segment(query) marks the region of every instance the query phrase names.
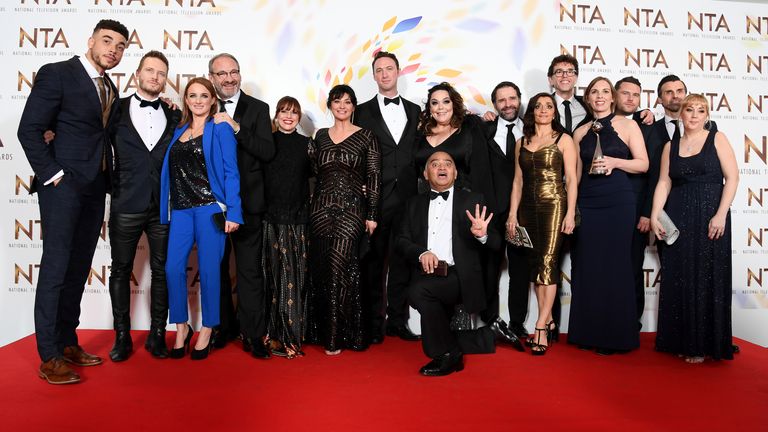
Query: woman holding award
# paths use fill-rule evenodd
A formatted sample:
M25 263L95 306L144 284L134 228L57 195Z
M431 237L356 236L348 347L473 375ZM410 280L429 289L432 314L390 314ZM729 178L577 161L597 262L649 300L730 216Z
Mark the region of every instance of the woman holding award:
M727 138L720 132L705 130L709 115L708 101L702 95L691 94L682 101L680 118L684 129L684 135L665 145L662 154L659 179L654 195L651 216L651 228L661 241L669 232L658 220L663 208L680 231L680 237L672 245L663 245L662 266L663 279L660 291L656 350L683 355L688 363L701 363L707 357L717 360L733 358L731 323L732 256L731 247L731 229L729 209L735 195L739 179L738 167L733 150Z
M556 293L556 286L560 271L559 260L563 234L571 234L575 226L575 213L578 182L577 170L578 152L574 143L560 123L556 102L550 93L539 93L530 99L523 120L523 137L516 142L515 157L516 165L510 204L510 211L506 226L508 237L513 238L519 222L521 227L525 228L531 239L534 248L529 255L531 262L531 278L537 298L539 312L533 337L528 340L533 355L545 355L550 341L550 326L554 324L551 313Z
M597 77L590 82L585 91L585 102L595 121L580 127L574 132L574 140L579 147L581 172L577 202L582 218L580 227L576 230L572 250L572 296L569 322L568 341L586 349L596 349L598 354L607 355L617 352L626 352L639 346L639 336L633 273L631 263L631 247L635 216L635 198L628 174L645 172L648 167L648 159L641 131L634 121L613 114L616 96L612 83L604 77Z

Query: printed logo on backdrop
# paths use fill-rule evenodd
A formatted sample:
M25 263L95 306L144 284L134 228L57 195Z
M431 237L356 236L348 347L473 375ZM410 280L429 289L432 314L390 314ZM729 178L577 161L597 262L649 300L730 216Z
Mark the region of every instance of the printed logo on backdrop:
M36 205L37 203L36 195L31 195L30 191L33 179L33 175L29 175L15 174L14 183L14 195L9 197L8 200L9 204L18 205Z
M768 174L768 143L768 137L762 136L756 139L745 134L744 139L743 166L740 170L740 174L751 176L760 176Z
M692 38L727 40L735 40L736 38L731 32L731 27L724 14L708 11L687 11L687 31L683 33L683 37Z
M603 54L603 50L598 45L576 44L571 44L565 45L561 42L560 47L560 53L570 55L576 58L579 63L579 70L580 74L584 72L600 73L604 73L608 74L612 72L613 68L607 66L606 58Z
M743 120L759 120L764 121L768 120L768 94L756 94L748 93L746 100L746 113L742 117Z
M746 244L748 249L742 250L742 254L749 254L753 255L764 254L768 254L768 228L764 227L757 227L751 226L746 228L747 239Z
M74 0L17 0L17 6L12 9L16 12L41 13L48 13L52 12L59 13L77 13L77 8L73 6L72 1ZM0 7L0 11L5 10L5 7Z
M8 288L8 292L21 293L34 293L37 282L38 283L40 263L18 262L14 262L13 281L13 286ZM111 265L92 263L86 282L84 294L88 295L108 295L108 279Z
M649 77L649 80L657 80L662 76L669 74L670 67L663 49L658 47L629 47L625 46L623 65L619 70L621 74L644 77ZM655 90L648 88L646 91L651 93L655 97ZM650 96L648 96L648 106L651 104Z
M610 32L613 30L607 26L604 16L599 6L593 4L572 2L569 1L565 2L561 1L559 5L559 20L560 24L555 26L555 29L589 31L597 31Z
M757 41L765 41L768 36L768 16L745 16L745 34L742 38L742 40L759 42Z
M3 141L0 138L0 161L13 161L13 158L14 154L6 151Z
M768 214L768 187L752 186L750 185L745 188L746 200L746 206L748 207L742 209L742 214L751 214L753 215Z
M64 28L53 26L45 26L37 27L30 25L25 26L19 26L19 33L17 49L11 53L16 56L28 56L54 58L49 61L55 61L57 57L71 57L76 54L71 48Z
M752 54L746 53L746 74L742 78L746 80L756 81L754 80L768 81L768 55L761 55L756 52L760 52L755 49L756 53Z
M630 34L649 35L674 36L673 32L669 30L669 26L668 21L661 9L649 8L638 8L624 7L623 14L623 28L618 29L618 33Z
M193 16L197 15L216 16L221 16L221 11L218 6L226 0L91 0L93 3L93 7L89 8L87 12L94 13L150 14L155 13L163 15L176 15Z
M733 114L733 110L727 94L723 92L706 91L701 93L708 101L710 109L710 117L714 120L736 120L737 116Z

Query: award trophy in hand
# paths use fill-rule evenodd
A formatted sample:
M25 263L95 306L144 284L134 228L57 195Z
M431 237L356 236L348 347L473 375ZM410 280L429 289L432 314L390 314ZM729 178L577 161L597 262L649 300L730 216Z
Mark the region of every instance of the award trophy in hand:
M605 175L607 171L603 168L595 168L595 161L603 160L604 158L600 142L600 137L599 132L602 130L603 126L599 121L595 120L592 124L591 129L596 135L596 146L594 154L592 159L592 163L588 174L595 175Z

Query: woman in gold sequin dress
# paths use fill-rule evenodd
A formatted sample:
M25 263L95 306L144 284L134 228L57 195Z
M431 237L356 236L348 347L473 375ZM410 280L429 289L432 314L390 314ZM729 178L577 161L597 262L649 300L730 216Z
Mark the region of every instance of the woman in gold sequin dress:
M381 178L381 161L379 147L373 132L353 125L351 121L356 105L356 98L353 89L345 85L337 85L330 90L327 105L334 117L334 126L318 130L310 146L310 155L318 178L311 207L310 265L314 285L312 318L317 326L319 340L328 355L337 355L345 348L360 350L366 349L363 331L359 261L358 252L364 233L372 234L377 226L379 193Z
M551 312L556 293L556 285L560 272L560 249L564 234L571 234L575 226L575 215L577 187L577 168L578 152L574 143L561 124L554 97L547 93L539 93L530 99L523 120L523 137L517 141L515 153L516 166L509 215L506 226L509 235L513 236L518 223L528 231L534 248L529 255L531 259L531 278L537 298L539 313L535 327L535 334L529 341L533 355L545 355L550 340L549 335L554 323Z

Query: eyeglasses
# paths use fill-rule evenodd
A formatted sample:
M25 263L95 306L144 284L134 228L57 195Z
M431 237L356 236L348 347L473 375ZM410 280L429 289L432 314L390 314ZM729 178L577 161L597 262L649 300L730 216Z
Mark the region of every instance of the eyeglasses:
M559 77L564 76L568 77L571 76L577 75L577 73L575 69L569 69L565 70L561 69L558 69L554 71L554 75Z
M220 79L224 79L230 76L233 78L238 78L240 75L240 71L236 69L228 72L224 71L214 73L214 75L218 77Z

